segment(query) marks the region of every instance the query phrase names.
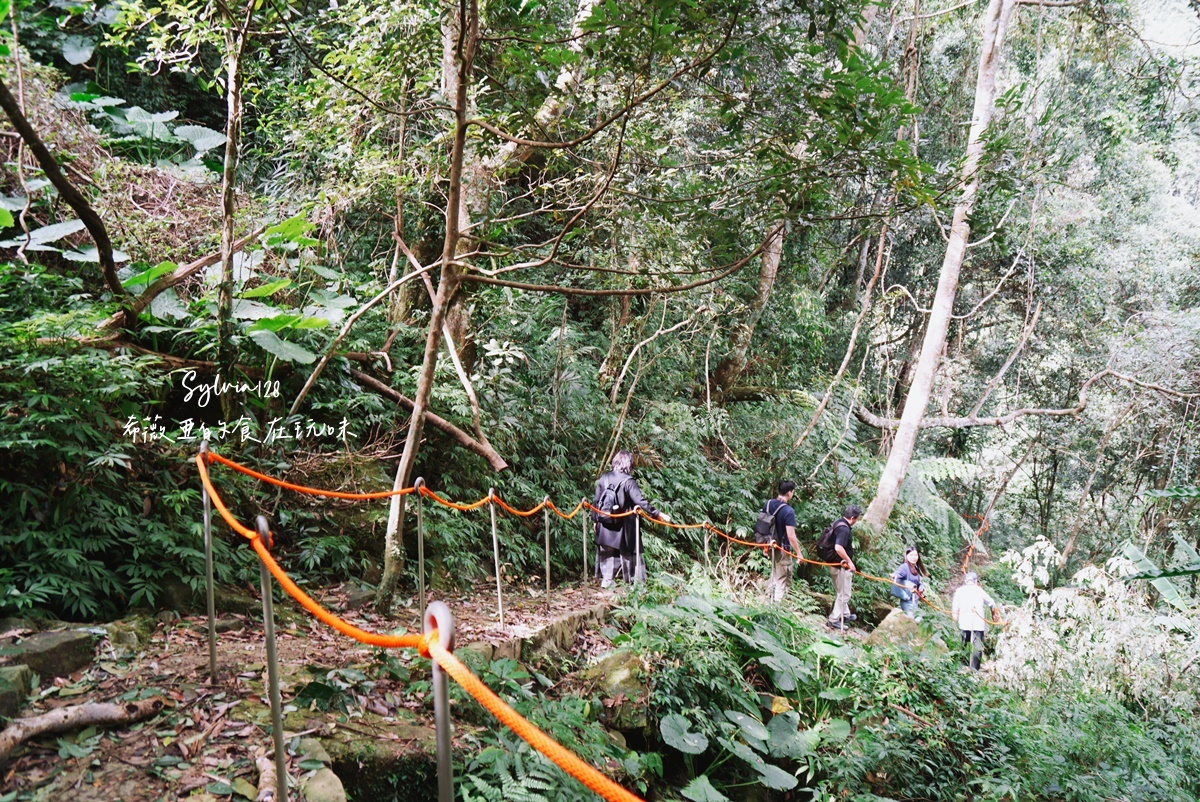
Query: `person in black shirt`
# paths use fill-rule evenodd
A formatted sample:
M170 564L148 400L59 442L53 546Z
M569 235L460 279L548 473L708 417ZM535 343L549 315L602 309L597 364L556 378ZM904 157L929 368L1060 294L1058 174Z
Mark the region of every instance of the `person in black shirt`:
M849 505L844 511L843 516L833 523L832 559L826 561L840 561L840 565L829 568L836 594L835 602L828 621L830 627L840 630L848 629L846 622L856 620L857 616L850 611L851 579L856 570L853 558L852 527L862 515L862 509L856 505Z
M601 588L611 587L618 572L630 582L645 581L646 576L643 553L637 534L636 514L613 519L593 512L598 570L602 578ZM602 475L597 482L593 506L601 508L611 503L611 509L602 509L602 512L623 512L639 508L658 521L670 522L669 517L658 510L645 499L631 475L633 454L623 449L614 456L611 471Z
M775 602L781 602L786 595L790 586L794 562L791 554L800 555L800 548L796 532L795 512L790 505L796 486L795 482L788 480L781 480L777 487L778 493L776 497L765 502L763 509L768 515L773 514L775 531L773 542L792 553L782 553L776 549L772 549L773 570L766 589Z

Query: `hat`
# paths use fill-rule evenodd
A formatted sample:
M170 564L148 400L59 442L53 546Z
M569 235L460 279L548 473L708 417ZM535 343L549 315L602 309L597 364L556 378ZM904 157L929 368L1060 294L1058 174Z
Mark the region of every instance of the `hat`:
M979 578L977 572L970 572L965 575L964 580L967 583L978 583Z

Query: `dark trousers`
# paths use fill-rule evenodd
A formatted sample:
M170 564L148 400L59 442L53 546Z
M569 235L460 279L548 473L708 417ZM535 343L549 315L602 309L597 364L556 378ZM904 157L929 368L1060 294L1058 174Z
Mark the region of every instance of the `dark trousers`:
M962 642L964 646L971 645L970 664L971 668L975 670L979 670L984 644L984 631L978 630L961 630Z

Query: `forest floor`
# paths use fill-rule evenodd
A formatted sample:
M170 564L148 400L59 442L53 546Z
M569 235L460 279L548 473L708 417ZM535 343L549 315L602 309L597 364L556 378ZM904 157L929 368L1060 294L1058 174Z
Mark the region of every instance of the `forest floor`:
M265 651L261 615L220 614L217 623L219 680L210 684L205 615L164 620L141 619L143 643L126 655L106 637L99 642L97 661L67 677L44 680L22 712L23 716L88 702L164 697L168 708L147 722L107 731L92 729L29 741L0 772L0 800L73 800L81 802L254 799L258 774L254 760L270 747L269 705L265 688ZM401 650L388 654L341 636L286 603L276 605L277 640L286 733L319 736L338 762L337 748L389 748L398 756L417 752L425 761L433 738L431 698L427 698L428 664L415 651ZM543 589L504 589L505 629L498 626L494 586L483 584L447 600L455 615L457 645L486 643L498 646L535 632L552 621L588 608L608 609L618 595L592 585L555 587L548 608ZM418 618L414 600L389 618L347 605L347 598L354 589L340 586L316 595L323 604L364 629L386 632L415 628ZM601 617L574 633L571 658L579 662L612 647L599 632ZM301 754L289 754L289 775L301 781L318 767ZM472 727L456 725L456 739L471 733ZM299 738L292 739L289 752L295 752Z

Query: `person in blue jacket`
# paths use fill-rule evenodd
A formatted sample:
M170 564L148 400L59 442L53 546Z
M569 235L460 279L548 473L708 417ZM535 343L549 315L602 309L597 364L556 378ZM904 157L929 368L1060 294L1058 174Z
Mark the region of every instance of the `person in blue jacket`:
M920 620L920 616L916 613L920 600L926 590L921 576L928 575L918 550L915 546L910 546L905 549L904 560L892 575L891 595L900 599L901 610L916 620Z

